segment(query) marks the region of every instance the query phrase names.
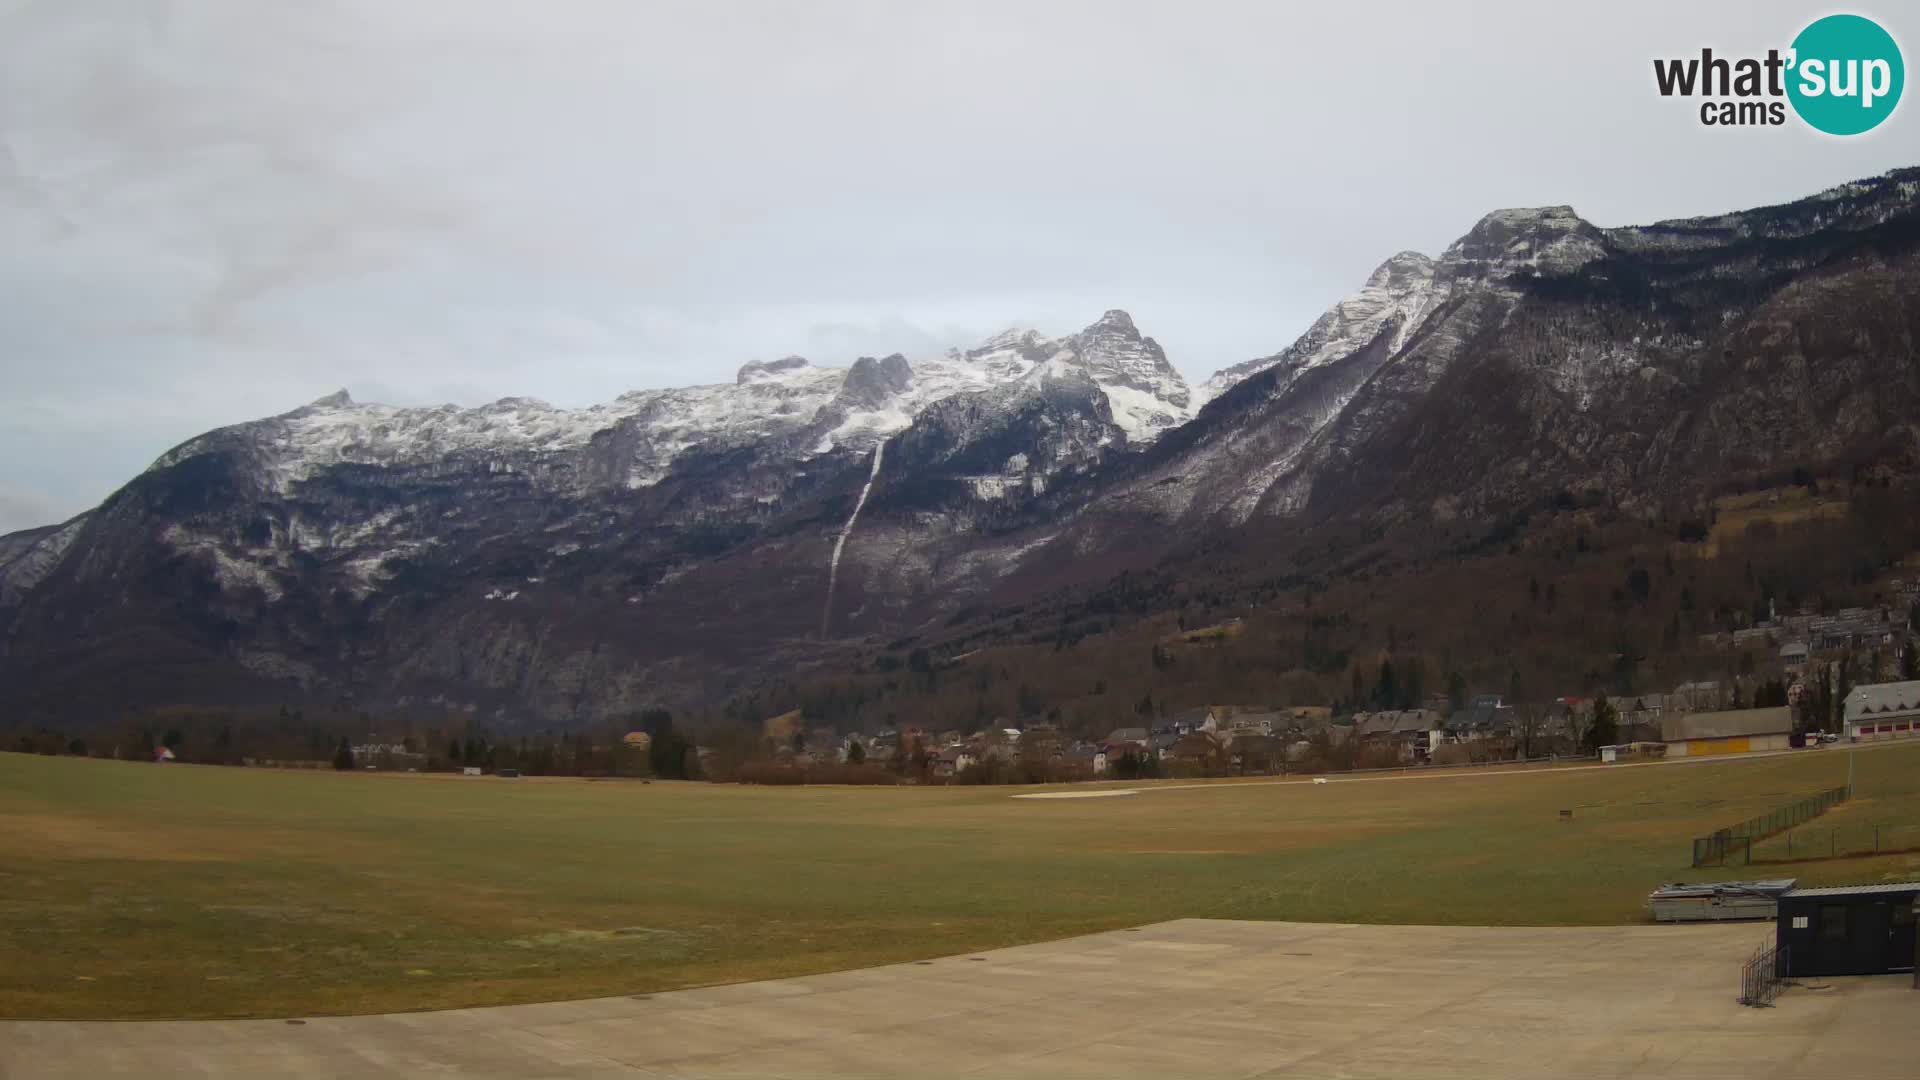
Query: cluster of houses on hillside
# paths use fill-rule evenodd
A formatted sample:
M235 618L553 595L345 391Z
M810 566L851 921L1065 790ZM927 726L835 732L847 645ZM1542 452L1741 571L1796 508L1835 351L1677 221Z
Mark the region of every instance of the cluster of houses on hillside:
M1283 709L1213 705L1188 708L1155 725L1115 729L1103 739L1079 748L1098 774L1125 755L1174 764L1196 770L1256 772L1276 771L1289 763L1298 763L1316 736L1329 738L1334 727L1329 708L1308 706Z
M1348 761L1404 765L1585 753L1598 704L1595 698L1563 697L1546 706L1514 706L1497 695L1481 695L1456 708L1441 700L1416 709L1363 712L1337 719L1327 707L1270 708L1222 705L1192 707L1150 725L1118 728L1097 739L1068 739L1051 723L998 727L971 734L907 729L843 737L821 729L804 741L813 749L796 749L781 756L799 765L860 759L878 763L904 752L924 754L924 766L935 778L951 778L982 762L1054 762L1073 775L1089 777L1111 774L1130 758L1135 768L1147 760L1181 771L1218 774L1268 773L1323 766L1342 749ZM1725 708L1730 692L1715 681L1685 683L1673 691L1614 699L1615 741L1600 750L1603 761L1628 756L1692 756L1783 749L1796 744L1794 710L1784 705L1755 708ZM1920 736L1920 681L1858 686L1844 700L1845 738L1860 741Z
M820 729L780 757L798 764L859 759L879 763L906 752L923 755L924 770L936 777L955 777L978 763L1051 762L1073 776L1100 776L1149 761L1183 771L1215 773L1274 772L1347 763L1410 765L1590 753L1597 701L1591 697L1565 696L1543 705L1516 704L1492 694L1459 703L1436 697L1415 708L1364 712L1335 718L1330 707L1198 706L1094 738L1070 738L1051 723L1002 721L993 728L970 734L909 728L851 737ZM1804 741L1795 735L1795 710L1808 684L1832 674L1821 662L1849 651L1882 650L1881 660L1898 664L1920 597L1920 579L1885 582L1883 605L1769 617L1737 630L1702 636L1703 643L1716 648L1763 649L1777 657L1788 683L1786 705L1742 708L1749 687L1712 680L1683 683L1672 691L1611 698L1614 732L1600 757L1692 755L1786 748ZM1854 687L1842 704L1843 738L1858 741L1920 736L1920 681ZM798 712L773 719L797 726ZM784 745L788 727L775 733Z
M1709 648L1741 650L1763 649L1776 655L1789 674L1799 674L1814 657L1852 650L1866 650L1896 646L1911 623L1913 609L1920 606L1920 580L1893 579L1888 585L1891 602L1873 607L1846 607L1830 615L1804 611L1784 616L1770 613L1769 617L1739 629L1702 635L1699 641Z

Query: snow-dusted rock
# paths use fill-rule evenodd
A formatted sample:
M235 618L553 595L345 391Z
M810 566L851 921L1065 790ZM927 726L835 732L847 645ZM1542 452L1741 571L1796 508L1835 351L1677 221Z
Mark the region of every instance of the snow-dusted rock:
M865 453L878 442L905 429L923 409L948 397L1018 383L1044 364L1082 372L1106 393L1115 420L1133 443L1143 443L1190 416L1188 388L1153 339L1141 336L1125 312L1111 311L1081 333L1052 341L1029 329L1007 331L968 351L910 361L906 357L862 358L848 368L819 367L798 356L744 365L734 383L630 392L605 405L565 410L532 398L508 398L471 409L452 406L405 408L356 402L343 390L282 415L218 430L168 451L152 467L163 470L198 455L244 447L268 488L282 493L326 468L342 465L416 466L462 458L506 470L536 467L531 459L583 452L597 436L619 434L626 460L615 463L622 482L637 489L661 482L681 454L793 440L796 460L842 450ZM571 470L554 473L554 483L590 483L606 470Z
M1201 405L1253 374L1282 365L1293 375L1343 358L1374 340L1385 326L1393 325L1395 349L1401 346L1431 308L1434 289L1434 261L1421 253L1407 251L1395 255L1371 273L1364 286L1324 313L1299 340L1282 352L1226 368L1209 378L1199 392Z
M584 410L515 397L473 408L394 408L333 394L291 412L205 434L169 452L99 507L65 525L0 537L0 684L54 705L106 715L125 702L275 701L285 686L367 703L480 702L500 722L580 723L663 700L716 699L754 682L857 656L844 642L967 630L967 619L1132 568L1262 567L1276 536L1307 535L1322 522L1444 524L1452 543L1567 492L1604 492L1622 505L1688 505L1716 477L1859 459L1914 445L1913 310L1920 272L1911 249L1920 171L1909 170L1775 208L1600 231L1564 207L1495 211L1434 260L1411 252L1391 257L1283 351L1225 370L1194 391L1122 311L1061 338L1020 326L944 355L866 357L840 368L791 357L749 363L727 384L636 391Z

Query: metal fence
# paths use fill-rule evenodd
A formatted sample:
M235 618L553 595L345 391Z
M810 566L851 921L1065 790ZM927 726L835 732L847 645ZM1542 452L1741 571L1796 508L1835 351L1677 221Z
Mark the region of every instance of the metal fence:
M1753 843L1809 821L1851 797L1853 787L1849 784L1824 791L1708 835L1694 839L1692 847L1692 866L1724 865L1731 853L1738 853L1744 861L1751 861L1751 847Z
M1742 965L1740 1003L1750 1007L1771 1007L1784 984L1788 967L1788 947L1769 945L1763 947Z
M1854 822L1834 827L1811 827L1791 828L1771 838L1751 843L1748 860L1751 864L1792 863L1814 860L1915 852L1920 851L1920 824L1899 822Z

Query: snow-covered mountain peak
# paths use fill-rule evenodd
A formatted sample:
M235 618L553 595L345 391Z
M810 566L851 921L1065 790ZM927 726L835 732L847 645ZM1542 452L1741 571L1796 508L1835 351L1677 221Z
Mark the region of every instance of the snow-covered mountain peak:
M1105 393L1115 421L1134 443L1151 440L1163 431L1192 417L1192 392L1154 339L1141 335L1128 313L1114 308L1079 333L1057 343L1057 350L1050 360L1080 366Z
M874 409L884 406L894 397L907 391L913 382L914 370L903 355L895 353L882 359L860 356L848 371L835 401L848 407Z
M1486 213L1470 232L1496 227L1515 228L1544 227L1563 231L1588 225L1569 204L1560 204L1535 207L1512 207L1495 209Z
M1392 291L1405 289L1415 284L1432 279L1434 268L1434 259L1422 253L1414 251L1401 251L1382 263L1367 279L1366 288Z
M740 370L733 376L733 381L741 386L780 378L784 374L812 366L804 356L784 356L777 360L750 360L740 366Z
M347 389L343 388L315 400L306 407L312 409L329 409L353 406L355 403Z
M1554 206L1496 210L1484 216L1467 234L1450 246L1440 260L1442 277L1478 277L1488 279L1568 273L1605 255L1603 233L1576 214L1571 206Z
M1005 350L1012 350L1041 345L1046 339L1040 331L1032 327L1015 325L987 338L975 347L962 353L955 349L953 355L972 357Z
M1292 375L1345 358L1376 340L1383 330L1391 329L1392 337L1385 343L1390 353L1397 353L1426 318L1445 301L1473 282L1499 282L1513 277L1568 273L1605 255L1605 236L1567 205L1496 210L1484 216L1437 260L1415 251L1400 251L1375 268L1360 289L1328 309L1299 339L1282 352L1225 368L1211 376L1197 394L1196 408L1256 373L1284 365Z
M1373 270L1362 287L1327 310L1304 335L1282 352L1225 368L1209 378L1198 393L1201 405L1253 374L1284 364L1292 375L1344 358L1369 344L1391 325L1394 334L1389 346L1396 351L1433 307L1436 261L1418 252L1402 251Z
M947 360L966 363L975 377L984 375L997 384L1018 379L1037 386L1044 382L1090 382L1105 397L1114 421L1136 445L1192 417L1192 395L1182 376L1171 365L1157 342L1141 334L1128 312L1112 308L1077 334L1051 340L1031 327L1017 326L992 336L970 350L949 352ZM916 362L915 372L929 372L929 366Z
M513 397L474 407L448 405L406 408L355 402L344 390L287 413L210 432L163 454L155 469L222 448L245 447L265 486L283 491L342 464L436 469L457 457L488 462L491 469L529 470L555 455L585 454L597 443L619 448L620 460L552 470L555 482L567 485L603 482L612 476L637 489L661 482L687 453L764 446L797 459L845 451L864 452L912 425L923 410L949 397L1025 384L1082 386L1103 396L1112 422L1136 445L1192 417L1189 389L1153 339L1142 336L1127 313L1114 309L1076 335L1050 340L1032 328L1017 327L995 335L971 350L908 360L903 354L861 358L846 368L816 366L798 355L741 365L732 383L626 392L609 404L566 410L532 398Z

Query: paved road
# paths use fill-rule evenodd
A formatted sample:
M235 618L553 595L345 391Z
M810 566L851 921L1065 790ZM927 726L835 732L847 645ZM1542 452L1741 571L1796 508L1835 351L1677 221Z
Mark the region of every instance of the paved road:
M1847 980L1787 990L1773 1010L1742 1009L1734 1000L1740 961L1772 932L1767 924L1556 929L1364 926L1183 920L1143 928L929 962L651 996L472 1010L283 1022L0 1023L0 1078L429 1076L554 1078L1008 1076L1608 1078L1635 1077L1914 1077L1920 1054L1920 995L1905 976Z

